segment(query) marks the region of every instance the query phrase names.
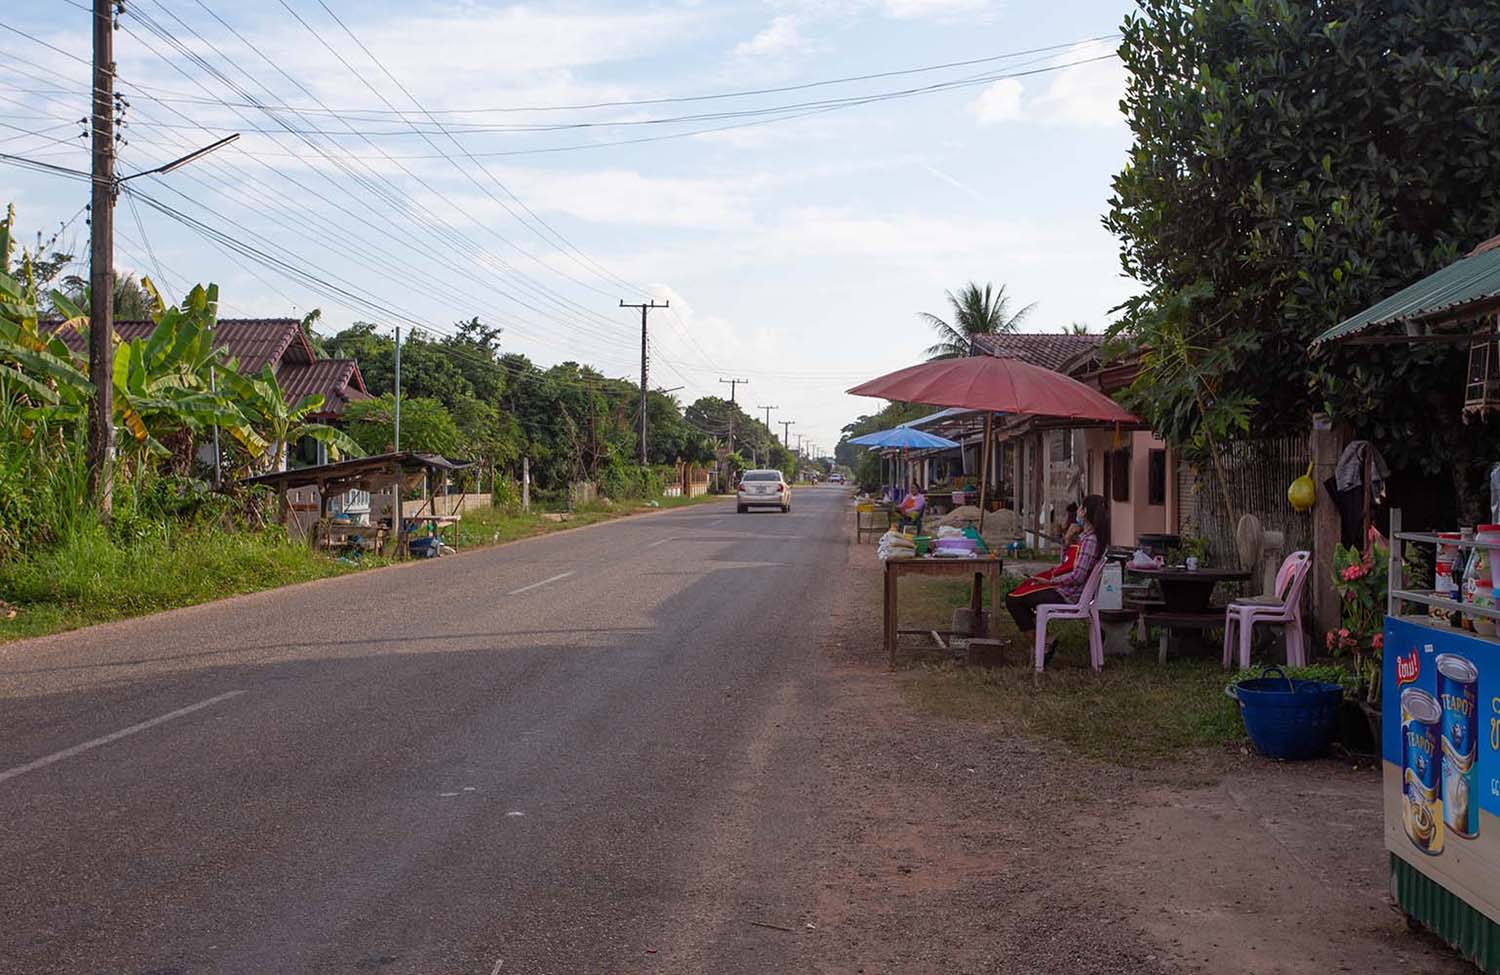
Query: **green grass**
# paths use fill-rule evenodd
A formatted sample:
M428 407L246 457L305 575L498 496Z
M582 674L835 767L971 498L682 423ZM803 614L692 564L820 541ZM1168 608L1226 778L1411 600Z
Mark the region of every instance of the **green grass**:
M166 610L388 564L388 560L368 557L355 566L315 551L301 541L289 541L279 531L251 532L200 528L148 535L123 546L111 541L107 532L93 525L49 549L0 561L0 598L20 609L16 620L0 620L0 643ZM628 502L610 506L594 505L576 512L565 522L546 521L539 513L520 515L493 508L466 512L459 525L461 549L488 546L659 509ZM661 508L679 507L722 499L711 497L662 499Z
M1094 675L1089 665L1083 624L1069 623L1056 628L1060 649L1043 676L1035 676L1031 645L1022 646L1009 613L999 608L999 634L1014 643L1001 654L999 666L956 666L940 651L913 651L904 645L900 659L909 669L904 690L909 701L923 711L953 718L982 721L1001 733L1057 741L1079 755L1132 767L1147 766L1182 758L1188 749L1239 744L1245 738L1235 704L1223 694L1231 675L1222 670L1217 658L1170 659L1165 666L1158 665L1154 648L1143 648L1128 657L1107 657L1103 673ZM902 626L946 628L953 608L968 605L968 584L943 580L902 583ZM1005 579L1001 591L1011 588L1017 580Z
M357 571L274 532L230 532L204 528L148 536L125 546L115 544L102 529L93 528L74 534L52 549L0 562L0 595L20 609L17 619L0 622L0 642L59 631L214 600L222 597Z
M1222 692L1229 678L1215 660L1171 660L1163 667L1149 654L1107 658L1104 671L1097 675L1087 668L1086 655L1061 650L1045 674L1036 677L1027 652L1015 650L1016 661L1000 667L959 667L949 664L922 664L916 669L905 688L909 701L929 713L984 722L1003 733L1053 740L1086 757L1132 767L1146 766L1182 758L1188 749L1238 744L1245 737L1235 705Z

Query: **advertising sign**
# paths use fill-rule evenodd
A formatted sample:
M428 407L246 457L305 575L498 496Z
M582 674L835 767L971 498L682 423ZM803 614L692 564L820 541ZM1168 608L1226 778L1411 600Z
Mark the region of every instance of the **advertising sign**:
M1500 797L1500 643L1452 627L1428 625L1387 616L1385 628L1382 721L1382 746L1386 848L1498 923L1500 918Z

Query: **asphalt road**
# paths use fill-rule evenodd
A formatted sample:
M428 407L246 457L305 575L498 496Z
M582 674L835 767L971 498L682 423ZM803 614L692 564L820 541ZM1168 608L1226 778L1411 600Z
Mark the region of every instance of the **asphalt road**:
M799 489L791 515L712 505L629 519L439 561L381 570L0 647L0 973L394 973L755 972L799 970L783 931L750 922L795 926L815 885L799 873L817 818L817 770L799 760L810 746L805 718L821 706L815 646L849 544L842 490Z

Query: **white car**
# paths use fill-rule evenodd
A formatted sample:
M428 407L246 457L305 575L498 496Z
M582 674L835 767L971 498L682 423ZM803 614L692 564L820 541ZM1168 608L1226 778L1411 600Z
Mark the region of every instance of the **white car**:
M743 514L754 506L770 506L779 507L784 514L791 510L791 500L790 489L779 470L747 470L742 476L737 492L738 512Z

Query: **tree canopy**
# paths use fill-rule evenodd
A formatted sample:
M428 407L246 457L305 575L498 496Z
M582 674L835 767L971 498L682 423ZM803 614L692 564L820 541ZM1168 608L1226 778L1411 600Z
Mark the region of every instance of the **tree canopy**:
M1324 329L1440 267L1500 230L1500 198L1492 190L1500 169L1500 6L1477 0L1408 3L1401 0L1140 0L1140 12L1126 19L1120 53L1129 76L1123 106L1134 138L1127 167L1116 177L1106 226L1120 237L1123 270L1146 286L1111 332L1115 341L1151 359L1166 348L1176 357L1173 369L1146 369L1128 404L1174 443L1194 443L1203 424L1256 436L1306 430L1310 413L1324 409L1376 442L1396 461L1437 469L1472 456L1478 439L1459 429L1463 354L1429 347L1340 347L1309 353L1309 343Z

